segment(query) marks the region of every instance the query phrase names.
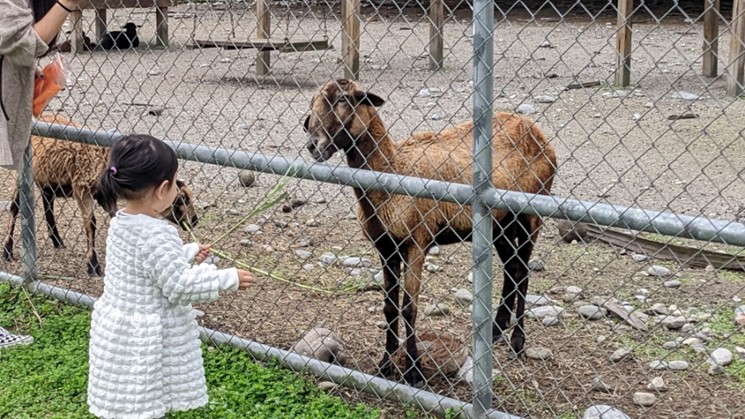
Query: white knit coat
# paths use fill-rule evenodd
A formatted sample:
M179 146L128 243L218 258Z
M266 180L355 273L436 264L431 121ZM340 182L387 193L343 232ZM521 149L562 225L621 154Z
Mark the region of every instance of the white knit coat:
M167 222L144 215L130 215L120 210L112 221L108 232L104 292L94 305L90 334L89 355L88 404L92 414L103 418L142 419L163 417L168 411L188 410L206 405L208 399L200 344L195 315L190 303L215 300L219 292L238 289L238 276L235 268L220 270L209 264L190 265L190 261L199 252L196 242L184 246L175 227Z

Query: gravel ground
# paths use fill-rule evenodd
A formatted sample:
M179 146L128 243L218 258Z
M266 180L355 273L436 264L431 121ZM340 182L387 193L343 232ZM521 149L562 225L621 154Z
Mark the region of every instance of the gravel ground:
M659 24L644 18L635 23L632 86L623 89L611 85L615 62L614 17L564 19L515 13L500 21L495 34L495 108L509 110L528 105L556 148L560 165L553 192L560 196L727 219L738 217L743 189L745 102L725 96L725 79L700 76L702 25L673 16ZM527 319L528 347L549 349L549 359L507 360L505 346L495 346L495 406L510 413L535 417L578 417L593 404L613 405L633 417L745 417L741 403L745 381L745 365L735 347L745 345L733 321L733 311L740 303L745 277L739 273L686 268L676 264L635 260L631 255L598 243L572 244L561 242L553 221L548 220L535 253L545 269L533 273L530 293L547 296L566 311L558 325L545 327L541 319ZM339 23L328 15L328 36L334 50L296 54L272 54L272 73L269 77L255 78L255 50L231 51L188 48L193 30L197 39L229 39L231 27L228 11L180 6L171 11L171 46L166 50L144 46L128 52L64 54L72 72L68 87L49 108L91 128L141 132L183 141L309 161L301 124L314 89L331 77L341 77ZM384 345L380 292L344 292L345 285L370 283L380 264L353 215L354 202L349 188L292 179L285 190L307 204L287 213L278 208L250 222L259 230L250 234L241 227L217 247L246 263L276 273L290 283L261 277L256 287L198 307L206 313L201 324L287 349L309 328L321 323L339 332L346 344L351 366L373 374ZM395 139L418 130L435 130L471 117L471 29L467 13L460 11L445 25L445 69L435 74L427 69L428 28L413 11L401 16L388 7L376 13L363 9L361 83L389 101L379 111ZM185 162L182 173L197 193L202 221L194 233L207 242L234 226L276 183L278 176L259 173L251 188L240 187L236 169ZM470 313L455 302L454 290L469 289L470 245L453 245L430 257L431 270L425 273L417 328L470 341ZM87 278L84 267L85 242L74 201L59 203L59 222L68 248L55 251L47 239L39 240L39 270L50 282L98 295L102 288L101 280ZM658 318L651 314L646 332L618 326L624 322L607 316L591 322L579 315L574 302L588 304L597 296L614 297L648 313L656 303L691 325L678 330L656 325ZM307 12L297 11L287 26L278 19L293 14L277 5L273 27L280 38L288 27L296 38L320 38L322 24ZM690 342L668 350L664 343L698 334L706 352L723 346L736 354L722 375L709 374L706 357ZM439 379L427 383L432 391L468 400L471 388L462 378ZM118 11L109 19L123 25L128 19L142 25L141 35L146 42L153 36L153 13ZM368 258L370 269L319 264L323 253ZM252 14L232 12L237 35L256 32ZM687 360L688 370L652 370L654 360ZM0 170L1 199L10 199L14 175ZM422 308L440 303L448 304L450 315L424 317ZM100 232L97 245L103 255L107 217L98 209ZM614 351L628 346L632 354L617 363L608 359ZM669 268L669 277L660 278L647 273L652 264ZM601 81L598 87L564 90L570 83ZM719 53L726 58L730 39L723 26ZM655 376L665 380L666 392L646 388ZM19 262L2 262L2 271L20 272ZM652 392L657 399L650 407L641 395L637 392ZM668 117L691 112L698 118L672 121ZM593 391L596 378L609 386L609 391ZM324 288L328 293L310 291L295 284ZM698 243L709 248L736 251L740 249ZM148 115L151 108L164 108L160 116ZM345 164L338 155L329 164ZM501 281L495 281L495 295L501 290ZM40 221L39 237L47 237Z

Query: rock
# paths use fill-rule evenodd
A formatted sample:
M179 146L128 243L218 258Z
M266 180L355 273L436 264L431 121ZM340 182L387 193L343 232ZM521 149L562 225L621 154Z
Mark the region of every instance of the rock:
M582 293L582 289L580 287L574 286L568 286L565 291L569 294L578 294Z
M716 348L709 356L708 362L713 365L726 366L730 364L733 360L733 356L732 352L725 348Z
M700 353L705 353L707 350L706 346L703 344L699 342L691 345L691 347L695 352Z
M311 227L316 227L320 226L320 222L318 220L314 219L310 219L305 222L305 224L306 226Z
M257 233L261 230L261 226L260 226L256 224L250 224L246 226L243 231L248 234L253 234Z
M435 121L444 119L443 118L443 116L441 114L437 113L433 113L430 117L430 119Z
M631 419L630 417L620 410L607 405L593 405L586 409L581 418L582 419Z
M617 350L610 356L610 360L613 362L619 362L624 359L633 352L630 348L628 348L624 347Z
M307 271L310 271L314 269L315 267L315 265L310 263L308 264L306 264L302 265L302 268Z
M201 318L202 317L205 315L205 312L202 311L197 309L194 309L195 314L197 318Z
M237 216L242 215L240 211L234 208L231 208L226 211L228 215L230 215Z
M434 246L429 249L428 254L433 256L438 255L441 253L441 248L437 246Z
M635 404L642 406L647 407L651 406L655 404L657 400L653 394L645 392L636 392L633 396L633 400Z
M539 272L544 270L544 266L543 262L539 259L529 260L528 267L529 269L536 272Z
M666 315L668 314L668 310L666 304L656 303L652 305L648 311L651 314Z
M634 113L632 116L632 120L637 121L639 121L641 118L641 114L637 113Z
M522 114L528 115L533 114L537 111L535 109L532 105L523 103L516 108L516 112Z
M632 260L633 260L636 262L643 262L648 260L650 258L646 255L642 254L633 254L632 256Z
M680 345L680 343L676 341L668 341L664 343L663 342L662 347L663 349L670 350L678 348Z
M312 252L298 249L294 251L295 255L299 258L304 260L312 257Z
M307 332L290 350L304 356L315 358L325 362L335 362L341 365L345 364L347 359L344 344L338 334L326 328L320 327L314 327Z
M600 377L595 377L592 382L591 385L591 390L594 391L609 393L612 393L613 391L612 387L611 387L602 381Z
M737 346L735 347L735 351L741 358L745 358L745 348Z
M526 311L527 316L533 318L542 319L549 316L554 317L560 317L564 311L563 307L549 305L547 306L533 307L527 310Z
M648 272L651 276L662 277L668 276L672 273L671 272L668 268L661 266L657 265L653 265L655 266L651 266L648 270Z
M669 368L669 364L667 361L655 360L649 363L650 368L654 370L662 370L667 369Z
M601 307L598 307L594 305L583 305L578 308L579 314L586 318L590 320L597 320L602 318L607 315L607 310Z
M552 103L556 101L556 99L554 96L546 95L542 95L540 96L533 97L537 103Z
M370 267L372 263L368 260L360 257L347 257L342 260L342 265L346 267Z
M296 244L299 247L310 247L314 244L312 239L308 238L302 238L297 241Z
M375 324L375 326L382 330L387 330L388 326L387 322L385 321L377 321Z
M645 108L652 108L654 107L654 103L652 102L648 102L644 104Z
M458 289L456 292L454 297L456 301L461 307L465 307L471 304L473 300L473 294L469 290L465 289Z
M542 319L542 324L547 327L550 326L554 326L559 324L559 319L556 317L551 316L547 316Z
M720 365L710 365L707 371L709 375L721 375L725 373L725 372L724 368Z
M671 370L685 370L689 369L689 364L687 361L679 360L675 360L673 361L669 361L668 364L668 368Z
M251 171L247 170L243 170L239 172L238 177L240 185L244 187L248 187L252 186L255 182L256 178L254 173Z
M426 262L424 268L429 272L438 272L442 270L442 267L438 265L427 262Z
M663 283L663 286L667 288L678 288L681 286L681 282L677 280L668 280Z
M445 316L450 314L450 307L443 303L440 303L436 305L429 305L425 307L423 312L425 316L431 317L438 316Z
M673 98L675 98L690 101L696 101L700 99L700 96L696 94L688 92L683 91L679 91L672 94Z
M699 339L695 337L690 337L692 338L688 338L682 341L682 344L687 346L691 346L697 343L701 343Z
M547 348L538 346L533 346L525 349L525 356L530 359L543 360L550 358L553 355L551 350Z
M654 377L647 386L647 389L662 392L667 391L667 387L662 377Z
M249 247L253 245L253 243L251 240L247 239L243 239L238 243L242 246Z
M332 265L337 262L338 259L336 255L332 253L328 252L323 254L318 258L319 262L324 265Z
M532 294L527 294L525 298L526 300L526 305L527 307L536 306L543 306L549 304L550 301L545 296L541 296Z
M327 381L323 381L318 383L318 387L322 390L326 391L330 391L333 390L338 387L338 385L332 382Z
M286 221L280 220L274 220L273 223L276 227L280 228L284 228L288 227L288 223Z
M431 96L431 90L425 87L420 90L417 95L419 97L427 97Z
M687 319L684 317L674 317L668 316L663 319L662 324L669 329L672 330L680 329L684 325L687 323Z

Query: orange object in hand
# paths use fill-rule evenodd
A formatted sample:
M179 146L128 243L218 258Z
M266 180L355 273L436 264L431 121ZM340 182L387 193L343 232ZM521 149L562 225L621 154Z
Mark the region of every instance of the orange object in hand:
M43 68L41 77L37 74L34 87L33 110L33 116L38 117L49 102L61 91L65 84L66 80L66 72L62 63L61 57L59 55L50 63Z

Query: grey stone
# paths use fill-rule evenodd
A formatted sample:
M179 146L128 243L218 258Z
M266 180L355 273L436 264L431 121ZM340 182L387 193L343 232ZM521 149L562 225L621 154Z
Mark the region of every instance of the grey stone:
M613 393L613 389L608 384L604 383L600 377L595 377L592 382L591 385L591 390L594 391L609 393Z
M619 362L624 359L632 353L632 349L624 347L617 350L610 356L610 360L613 362Z
M433 317L436 316L445 316L450 314L450 310L449 306L443 303L438 303L440 304L426 306L424 310L424 315Z
M274 220L273 223L276 227L281 228L285 228L289 225L288 224L286 221L282 220Z
M308 263L310 264L305 264L302 266L304 270L308 271L312 271L310 270L314 269L315 266L316 265Z
M678 348L680 345L680 343L676 341L668 341L664 343L663 342L662 347L663 349L670 350Z
M643 262L648 260L649 258L647 255L643 254L633 254L632 256L632 260L633 260L636 262Z
M674 92L672 96L675 98L684 100L689 101L696 101L700 99L700 95L694 93L683 91L677 91L679 92Z
M431 120L437 121L438 120L442 120L443 118L444 117L440 114L438 113L434 113L430 116Z
M458 289L454 297L457 303L462 307L468 306L472 303L473 299L473 294L469 290L465 289Z
M242 246L249 247L253 245L253 243L251 240L247 239L243 239L238 243Z
M250 234L254 234L260 231L261 228L262 227L256 224L249 224L244 228L244 232Z
M681 282L677 280L668 280L663 283L663 286L667 288L678 288L681 286Z
M535 108L531 105L525 103L520 105L516 108L516 112L522 114L528 115L533 114L536 112Z
M425 269L429 272L438 272L442 270L442 267L438 265L427 262L425 264Z
M635 404L642 406L647 407L651 406L655 404L657 400L653 394L645 392L636 392L633 396L633 400Z
M312 252L304 250L298 249L294 251L294 252L298 258L303 259L303 260L308 259L312 257Z
M547 305L551 302L544 296L543 296L532 294L527 294L526 297L526 305L527 307L536 306L542 306Z
M307 226L312 227L316 227L320 226L320 222L315 219L310 219L305 222L306 227Z
M388 328L388 325L386 321L378 321L374 324L380 329L385 330Z
M360 257L347 257L342 260L342 265L346 267L370 267L372 263L368 260Z
M583 291L582 290L580 287L574 286L567 286L565 290L567 292L565 293L574 294L579 294Z
M309 238L301 238L296 242L297 246L302 247L309 247L313 246L313 240Z
M239 211L240 210L234 208L231 208L227 210L227 214L229 215L238 216L243 214Z
M535 96L534 98L537 103L552 103L556 101L556 99L554 96L546 95Z
M662 266L656 265L655 265L648 268L648 272L651 276L662 277L670 276L671 272L668 268Z
M622 411L613 407L606 405L594 405L587 408L583 414L581 419L632 419Z
M681 329L680 328L687 323L687 319L684 317L676 317L666 316L662 322L663 325L671 330Z
M700 343L695 343L691 345L691 347L695 352L699 353L703 353L707 351L707 349L705 345L699 342Z
M428 254L433 255L439 255L441 252L441 248L437 246L434 246L429 249Z
M543 262L539 259L533 259L535 260L530 260L528 264L528 268L533 271L539 272L544 270L544 266Z
M710 365L707 371L709 375L721 375L725 373L725 372L724 368L720 365Z
M563 307L549 305L547 306L533 307L527 310L526 314L530 317L541 319L549 316L553 317L557 317L561 316L564 311Z
M533 346L525 349L525 356L530 359L544 360L547 359L553 355L551 350L547 348L538 346Z
M730 364L733 360L733 355L731 351L725 348L716 348L709 356L708 362L713 365L726 366Z
M662 392L667 391L667 386L664 381L665 380L661 377L654 377L647 386L647 389L654 391L657 391Z
M671 370L685 370L689 369L689 364L687 361L681 360L676 360L672 361L668 361L668 368Z
M326 252L319 257L319 262L324 265L332 265L337 262L338 259L336 255L332 253L328 252Z
M655 360L649 363L650 368L654 370L662 370L667 369L669 368L669 364L667 361Z
M241 186L245 187L249 187L253 185L254 184L256 179L255 174L251 171L246 170L242 170L238 175L239 182Z
M560 321L557 317L550 316L546 316L541 321L543 325L547 327L552 326L558 325Z
M648 311L649 313L654 314L666 315L668 314L668 310L666 304L656 303L652 305Z
M602 318L607 315L607 309L593 305L583 305L578 308L579 314L586 318L590 320L597 320Z

